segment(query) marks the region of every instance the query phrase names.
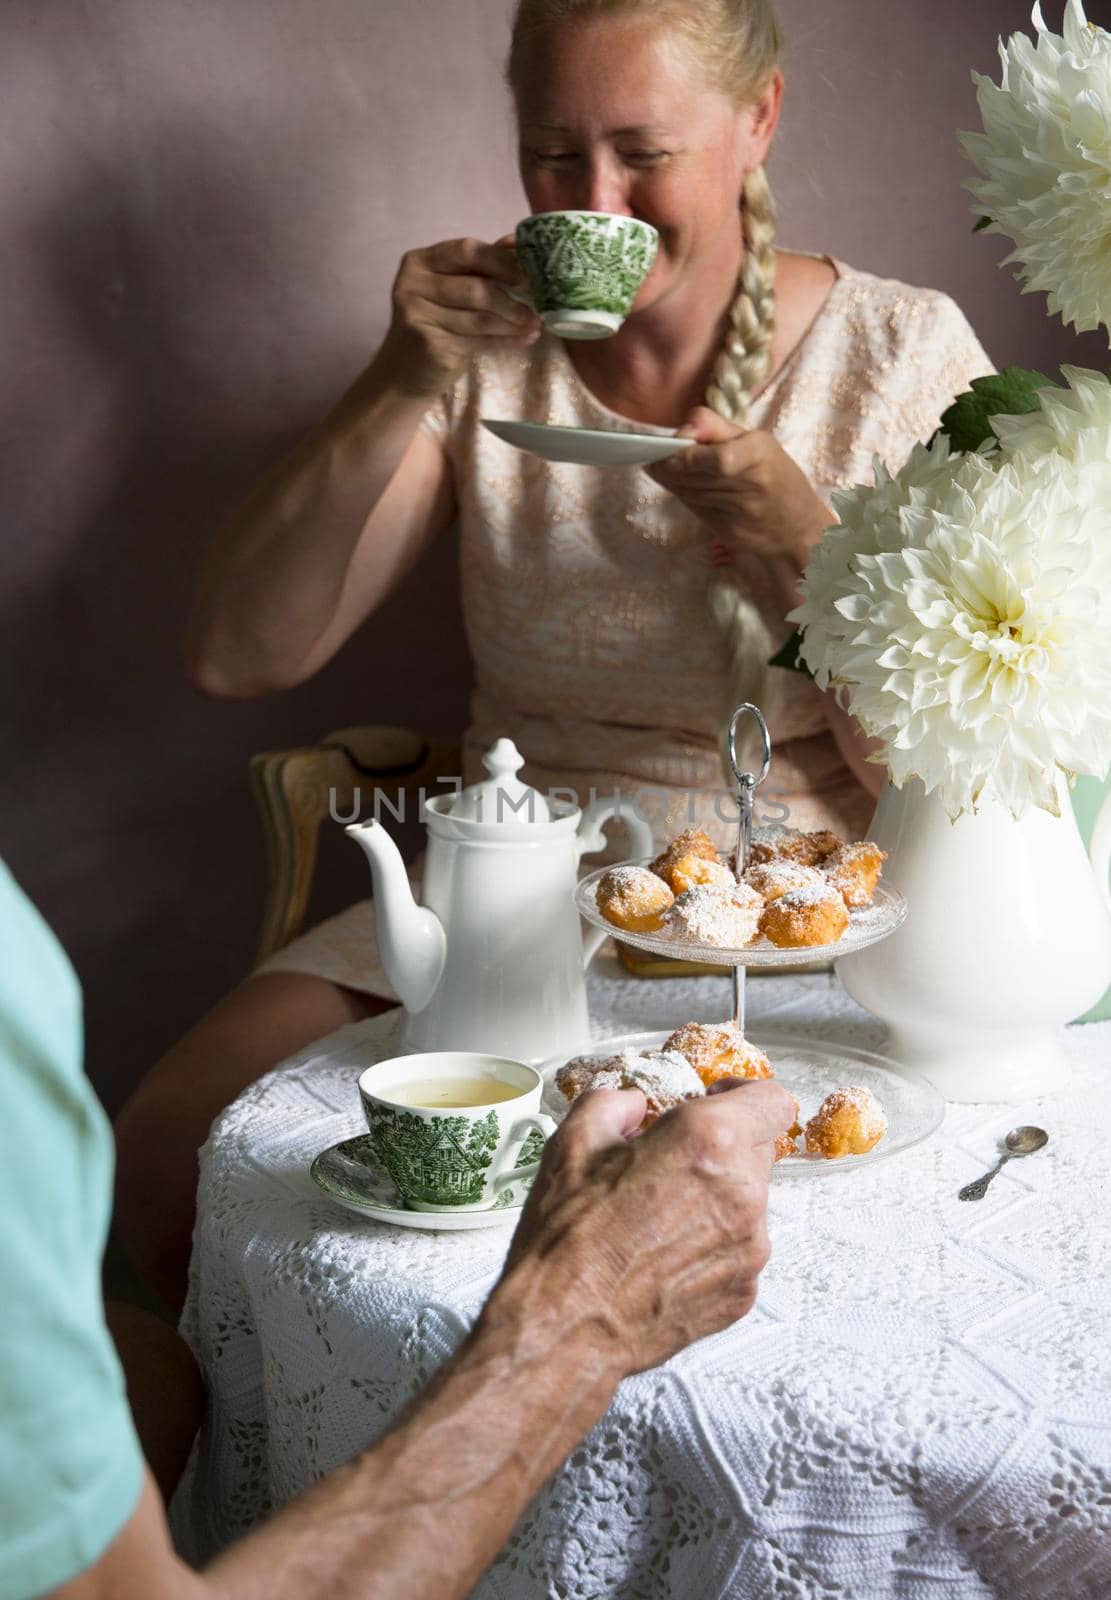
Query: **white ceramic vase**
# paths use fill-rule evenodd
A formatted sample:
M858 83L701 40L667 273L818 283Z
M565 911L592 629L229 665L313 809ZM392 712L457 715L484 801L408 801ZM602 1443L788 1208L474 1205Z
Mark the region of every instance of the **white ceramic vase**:
M1111 978L1111 891L1107 888L1111 837L1097 826L1091 862L1083 845L1063 777L1059 784L1060 816L1033 807L1019 820L991 798L953 823L935 796L925 794L919 780L883 791L869 833L888 854L883 877L906 895L910 908L906 923L887 939L837 962L837 971L850 995L888 1024L887 1054L926 1077L950 1100L1017 1102L1055 1092L1069 1084L1070 1072L1059 1029L1093 1004Z

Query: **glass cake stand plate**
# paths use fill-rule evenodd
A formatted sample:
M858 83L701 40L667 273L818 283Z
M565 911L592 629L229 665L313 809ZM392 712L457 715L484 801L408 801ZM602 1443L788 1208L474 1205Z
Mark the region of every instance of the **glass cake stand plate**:
M796 1096L800 1105L800 1121L804 1126L828 1093L839 1087L860 1086L871 1090L886 1112L889 1131L868 1154L831 1159L803 1154L776 1162L774 1169L775 1180L825 1176L863 1169L904 1151L928 1138L939 1127L945 1112L945 1099L928 1081L886 1057L851 1045L815 1040L767 1026L748 1036L768 1054L778 1080ZM637 1050L661 1048L669 1033L654 1031L620 1035L598 1042L585 1054L607 1058L629 1047ZM545 1085L542 1108L558 1120L569 1109L554 1084L554 1076L567 1058L561 1057L542 1064Z
M583 918L623 943L675 960L752 968L794 967L802 960L811 963L827 962L845 956L889 936L905 919L908 908L906 898L891 886L877 885L872 906L849 912L850 921L840 941L830 944L779 949L764 937L743 948L734 949L685 941L663 931L655 933L630 932L612 925L599 911L596 900L597 887L608 871L613 870L613 864L596 870L581 880L576 890L576 903ZM647 859L620 863L629 866L647 866Z

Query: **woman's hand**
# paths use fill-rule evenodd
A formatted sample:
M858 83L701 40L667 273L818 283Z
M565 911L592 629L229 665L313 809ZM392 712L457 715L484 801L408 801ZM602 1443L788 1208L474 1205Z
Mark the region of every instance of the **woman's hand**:
M399 390L434 397L450 386L470 358L492 344L526 346L539 335L541 324L536 312L514 300L507 291L525 286L525 278L512 247L512 235L492 244L469 238L453 240L410 251L403 258L392 290L393 316L381 353Z
M705 407L697 407L677 433L699 442L645 470L697 515L720 542L736 554L786 558L797 575L804 570L812 547L835 519L800 468L769 431L744 431Z
M534 1306L539 1321L558 1305L569 1336L572 1322L594 1329L601 1357L616 1363L618 1377L659 1364L689 1343L742 1318L755 1302L758 1277L770 1255L766 1223L767 1188L775 1137L786 1130L794 1115L794 1101L780 1085L765 1081L732 1085L731 1091L683 1103L636 1138L631 1137L643 1118L646 1102L639 1090L597 1090L582 1096L551 1140L513 1241L505 1277L494 1295L488 1315L497 1315L503 1304Z

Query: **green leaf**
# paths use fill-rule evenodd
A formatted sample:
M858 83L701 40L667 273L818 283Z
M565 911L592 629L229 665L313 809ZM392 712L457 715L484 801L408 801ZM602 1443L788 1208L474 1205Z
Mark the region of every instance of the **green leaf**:
M974 234L984 230L991 226L993 219L987 216L982 216L977 222L972 230Z
M803 659L801 653L803 638L802 632L796 629L788 638L777 653L770 658L767 664L798 672L812 679L814 675Z
M1000 373L974 379L970 390L960 395L942 416L939 431L947 434L954 451L972 452L994 436L988 420L996 414L1018 415L1039 409L1037 390L1054 386L1050 380L1038 372L1017 367L1007 367Z

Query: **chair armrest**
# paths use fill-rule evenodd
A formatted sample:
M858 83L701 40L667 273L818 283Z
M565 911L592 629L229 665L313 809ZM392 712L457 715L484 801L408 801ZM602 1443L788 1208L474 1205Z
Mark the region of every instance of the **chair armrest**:
M256 959L259 963L289 943L300 930L309 900L316 866L320 825L330 813L342 817L366 806L377 790L396 809L402 795L411 796L436 787L440 779L452 779L459 770L460 752L457 745L429 742L410 729L384 725L343 729L326 737L319 745L258 753L250 760L250 786L260 816L266 853L268 886Z

